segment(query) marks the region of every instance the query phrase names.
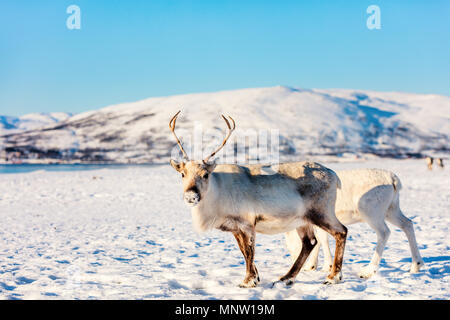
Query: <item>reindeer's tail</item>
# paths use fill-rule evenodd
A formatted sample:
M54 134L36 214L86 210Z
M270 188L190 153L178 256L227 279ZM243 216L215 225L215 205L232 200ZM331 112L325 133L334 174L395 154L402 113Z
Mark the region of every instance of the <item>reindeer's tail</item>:
M337 187L339 189L341 189L341 182L338 176L336 174L337 181L336 179Z
M331 170L332 171L334 176L337 189L341 189L341 181L336 172L335 172Z
M395 191L396 189L397 193L400 189L401 191L402 185L400 179L393 173L391 173L392 183Z

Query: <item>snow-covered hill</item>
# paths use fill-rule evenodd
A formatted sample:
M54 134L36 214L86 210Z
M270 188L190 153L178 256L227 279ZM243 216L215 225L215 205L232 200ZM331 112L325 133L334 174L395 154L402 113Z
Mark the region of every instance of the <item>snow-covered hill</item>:
M422 156L429 154L448 154L450 150L449 144L450 130L450 98L445 96L390 92L381 92L334 89L315 89L309 90L279 86L275 87L250 89L151 98L140 101L110 106L99 110L82 113L44 128L4 135L0 142L8 152L20 152L23 158L58 159L81 161L140 162L167 162L175 143L168 127L169 118L179 110L184 110L176 124L187 145L195 124L201 124L204 129L215 129L223 135L224 125L219 114L231 115L236 121L238 128L233 138L239 138L248 129L279 129L281 159L324 156L367 155L371 154L394 157ZM220 142L220 136L214 134L206 137L207 149Z
M10 134L38 129L49 126L68 119L72 115L68 113L58 112L52 113L33 113L18 117L6 116L0 116L0 135Z

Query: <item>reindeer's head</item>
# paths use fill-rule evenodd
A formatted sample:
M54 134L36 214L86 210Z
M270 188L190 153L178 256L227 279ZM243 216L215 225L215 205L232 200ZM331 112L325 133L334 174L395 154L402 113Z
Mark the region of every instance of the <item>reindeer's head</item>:
M188 205L193 207L199 203L207 193L211 175L215 168L216 164L213 162L209 162L209 159L215 155L219 151L223 148L231 134L235 128L235 123L233 119L229 117L234 127L231 127L230 123L226 117L222 115L222 116L226 123L229 131L223 142L214 152L202 161L193 161L189 159L180 141L175 133L175 128L176 120L181 111L179 111L170 121L169 126L177 142L177 143L183 154L184 160L179 162L173 160L169 161L174 169L181 173L183 184L184 201Z
M184 162L177 162L171 159L171 164L177 171L181 173L183 185L183 197L186 204L190 206L194 206L198 204L206 193L208 189L209 183L209 178L211 174L215 167L215 163L210 164L206 163L192 161Z

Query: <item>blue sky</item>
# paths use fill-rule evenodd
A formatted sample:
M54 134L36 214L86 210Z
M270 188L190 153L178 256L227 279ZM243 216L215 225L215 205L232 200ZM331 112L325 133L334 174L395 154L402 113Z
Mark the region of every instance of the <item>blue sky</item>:
M1 0L0 5L0 114L19 115L34 112L66 111L75 113L100 108L107 105L155 96L281 85L309 88L346 88L443 94L450 96L450 1L443 0L423 1L338 1L230 1L156 1L123 1L105 0L39 1ZM66 28L67 8L72 3L81 8L81 30L70 30ZM367 6L377 4L381 10L381 30L369 30L366 26Z

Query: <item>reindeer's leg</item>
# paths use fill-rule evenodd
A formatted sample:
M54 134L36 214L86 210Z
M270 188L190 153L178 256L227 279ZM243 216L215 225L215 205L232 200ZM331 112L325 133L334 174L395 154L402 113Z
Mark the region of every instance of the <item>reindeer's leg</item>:
M248 228L248 230L242 230L240 229L232 232L237 241L239 247L245 259L246 265L246 275L244 281L238 286L243 287L255 287L259 283L260 279L256 267L254 263L255 241L255 232L253 228L252 229Z
M287 248L290 254L290 259L291 257L292 262L295 262L300 253L302 247L300 238L296 229L294 229L285 233L285 239Z
M304 264L302 268L302 271L312 271L317 269L318 263L318 259L320 248L320 242L318 241L309 255L308 259L307 260Z
M347 233L347 228L339 222L334 213L333 210L330 210L329 214L325 214L313 209L306 213L305 218L311 222L315 225L321 228L332 235L336 239L336 244L335 255L333 265L329 274L326 279L325 284L338 283L342 278L342 265L346 239Z
M326 272L330 272L333 264L333 259L330 250L328 239L328 233L322 229L317 227L315 227L315 235L318 241L320 247L321 245L322 247L322 251L324 255L324 259L323 264L322 271Z
M322 245L323 247L324 260L323 264L322 271L326 272L330 272L333 263L333 259L330 250L328 240L328 233L322 229L314 226L314 233L318 243L313 249L305 263L302 268L302 271L309 271L316 270L318 265L318 259L320 248ZM286 233L286 242L289 250L295 261L299 254L301 249L301 239L296 229Z
M410 270L411 273L415 273L419 271L422 266L424 265L424 261L423 261L419 252L414 231L413 224L410 219L403 215L400 209L398 208L393 208L389 210L387 215L386 220L398 227L406 234L409 244L412 256L412 264Z
M258 272L254 264L255 242L255 230L254 225L251 224L238 217L230 217L224 221L224 223L217 229L228 232L232 232L244 257L246 264L246 276L244 280L240 285L240 287L255 287L260 280L259 277Z
M286 232L285 235L286 244L291 256L292 262L295 262L301 251L302 246L302 242L301 238L297 229L293 229L293 230ZM309 271L317 269L317 263L320 246L320 240L317 245L314 247L307 260L302 267L301 271ZM302 232L300 229L300 233ZM316 237L317 239L317 234Z
M292 285L294 282L297 275L313 249L317 245L317 241L314 235L314 233L311 225L309 224L303 227L297 228L297 231L302 243L302 247L299 255L291 268L287 274L281 277L279 281L283 282L287 285Z
M390 234L390 231L385 222L383 218L381 221L370 219L366 221L375 231L377 235L377 243L376 247L375 252L369 264L363 268L361 270L358 274L361 278L368 278L375 274L378 268L381 258L383 252Z

